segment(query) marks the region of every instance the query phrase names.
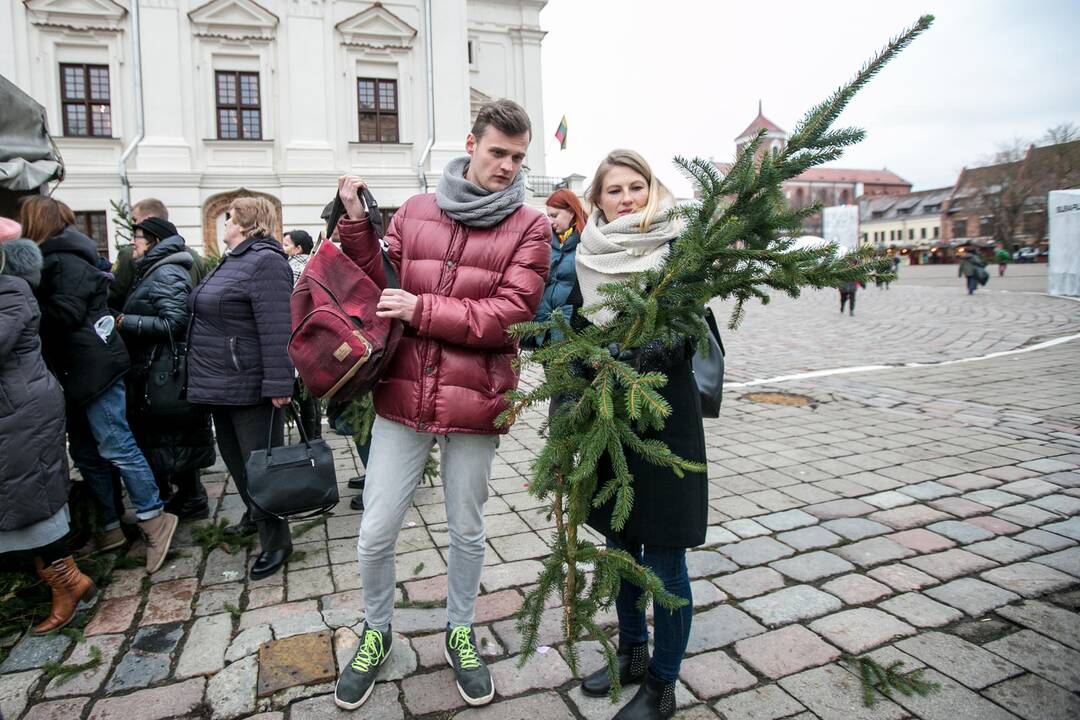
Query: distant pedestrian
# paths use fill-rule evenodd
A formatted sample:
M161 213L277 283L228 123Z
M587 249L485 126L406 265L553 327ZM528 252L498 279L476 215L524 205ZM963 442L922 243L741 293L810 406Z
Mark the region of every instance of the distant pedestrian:
M994 259L998 264L998 269L999 277L1004 277L1008 263L1011 258L1009 253L1002 244L999 244L995 250L994 255Z
M840 296L840 311L843 315L845 308L846 304L850 315L853 316L854 312L856 296L858 285L857 281L848 281L840 284L839 288Z
M976 249L972 248L967 251L959 266L958 275L965 278L968 294L972 295L980 284L985 284L985 279L980 281L980 276L985 277L986 273L985 267L986 263Z

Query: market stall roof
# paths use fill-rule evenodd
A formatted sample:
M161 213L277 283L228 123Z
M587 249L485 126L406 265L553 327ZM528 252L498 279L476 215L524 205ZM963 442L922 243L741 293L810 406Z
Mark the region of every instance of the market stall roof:
M32 191L50 181L62 179L64 174L63 160L48 131L45 111L43 107L6 78L0 75L0 188L11 191Z

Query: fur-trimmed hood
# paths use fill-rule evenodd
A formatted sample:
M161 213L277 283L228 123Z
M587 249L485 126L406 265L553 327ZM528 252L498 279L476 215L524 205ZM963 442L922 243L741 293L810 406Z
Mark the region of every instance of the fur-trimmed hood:
M0 244L0 252L3 256L0 262L3 268L2 273L8 275L19 277L26 281L31 287L36 288L40 283L43 260L42 255L37 245L29 239L19 239Z

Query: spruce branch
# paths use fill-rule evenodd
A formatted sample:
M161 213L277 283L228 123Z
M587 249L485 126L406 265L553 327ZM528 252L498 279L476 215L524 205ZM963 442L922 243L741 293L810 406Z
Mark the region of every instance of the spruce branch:
M613 698L618 694L615 651L594 618L612 606L623 581L642 588L642 602L673 610L687 602L667 591L657 576L624 551L594 545L578 531L593 510L608 510L610 527L618 531L630 518L634 500L634 483L628 453L681 479L686 472L704 473L704 465L681 458L653 434L663 428L673 409L661 393L667 381L663 372L626 359L648 347L679 348L691 337L701 346L708 335L702 309L715 298L733 302L729 325L733 330L742 321L748 301L767 303L776 292L797 298L805 288L837 287L840 283L891 277L888 260L873 258L871 248L860 247L842 256L835 245L797 249L794 242L803 221L821 207L787 209L781 185L812 167L836 158L865 135L861 128L833 128L833 124L858 91L932 23L932 16L924 16L865 64L856 76L807 113L782 151L763 151L763 131L742 148L726 175L706 159L675 157L675 165L701 190L698 201L670 210L684 225L662 266L600 287L600 302L581 311L586 317L601 307L612 320L577 329L559 312L544 322L523 323L512 330L519 337L557 330L552 340L524 358L543 366L546 380L532 391L508 393L509 408L496 420L501 426L514 422L528 407L558 398L558 408L546 424L546 440L533 465L529 493L549 503L556 525L551 554L543 562L537 585L524 601L515 623L523 638L521 664L536 651L546 601L558 591L562 613L561 627L572 669L577 673L577 642L598 640L607 659ZM862 665L863 682L920 692L919 675L886 668L882 679L873 665Z

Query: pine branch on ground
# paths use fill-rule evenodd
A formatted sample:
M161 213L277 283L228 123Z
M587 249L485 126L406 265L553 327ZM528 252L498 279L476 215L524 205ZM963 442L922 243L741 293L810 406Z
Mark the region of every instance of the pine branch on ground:
M557 396L565 400L546 426L546 441L533 464L529 493L549 503L556 525L551 556L546 558L535 589L527 595L515 623L523 638L521 664L536 651L545 599L559 592L563 610L562 631L574 673L577 669L575 645L584 640L600 641L612 670L615 656L594 618L612 605L623 580L642 588L642 607L655 600L663 607L674 608L686 602L667 593L657 577L625 553L599 548L578 534L592 506L613 499L612 528L621 528L631 515L634 485L625 454L629 452L677 476L706 469L675 455L662 441L642 437L647 430L663 428L672 409L660 393L667 379L660 373L641 373L619 358L622 353L658 343L673 348L693 336L703 347L708 335L702 308L716 297L735 304L728 326L734 329L742 319L747 301L768 302L772 292L798 297L804 288L835 287L844 282L891 277L889 260L872 258L872 249L864 247L842 256L835 245L803 249L794 247L803 220L820 208L787 209L781 184L813 166L841 157L844 149L862 140L863 130L832 127L856 93L933 22L932 16L924 16L862 67L857 75L805 115L782 151L763 150L763 130L740 152L726 176L707 160L676 158L675 163L700 189L700 200L675 210L685 226L661 267L600 287L601 301L584 315L602 306L613 320L575 330L559 312L548 321L524 323L512 329L519 338L554 329L561 338L534 351L525 359L543 366L545 381L534 390L508 393L509 408L495 421L500 425L512 424L526 408ZM606 455L613 471L601 483L596 468Z
M90 648L90 659L85 662L80 664L66 665L53 661L47 662L42 666L44 673L48 678L57 680L57 685L61 685L71 679L71 677L79 673L96 668L101 664L102 659L99 647L95 645Z
M226 530L227 520L222 518L216 524L212 523L198 526L192 532L193 539L202 548L204 555L219 547L229 554L233 554L239 550L252 547L256 539L256 535L246 535L231 533Z
M894 690L906 696L916 695L924 696L940 690L939 684L921 679L926 668L919 668L904 672L900 672L904 662L900 659L884 667L868 656L859 657L844 655L840 660L859 673L863 695L864 706L872 707L878 698L876 692L890 699Z

